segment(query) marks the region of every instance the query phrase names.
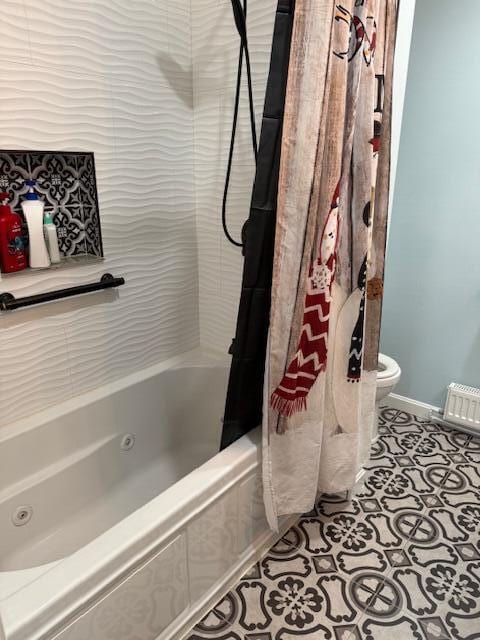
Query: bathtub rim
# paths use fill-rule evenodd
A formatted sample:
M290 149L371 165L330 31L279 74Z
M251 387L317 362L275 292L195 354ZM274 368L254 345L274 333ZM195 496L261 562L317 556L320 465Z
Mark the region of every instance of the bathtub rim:
M90 608L173 540L187 523L230 489L234 484L257 468L260 461L260 433L258 428L213 457L83 547L61 560L36 567L39 573L0 601L0 617L8 640L21 640L27 637L35 640L52 636L68 626L72 621ZM36 416L22 419L0 438L0 442L22 434L53 419L161 373L166 370L186 367L225 366L228 359L196 349L185 353L65 402ZM203 499L198 507L199 496Z
M261 442L260 428L257 428L205 463L73 554L60 561L0 603L0 615L4 628L6 640L23 640L27 637L36 640L53 637L102 599L109 592L131 575L174 539L190 520L228 492L233 486L258 468ZM170 514L160 513L163 504L171 499L173 503ZM194 508L200 494L204 499L200 507ZM188 499L180 504L178 498L185 497L185 492L189 493ZM95 559L89 570L85 571L90 559ZM218 463L222 463L215 472L214 468ZM138 526L141 515L142 526ZM26 609L30 615L25 616Z

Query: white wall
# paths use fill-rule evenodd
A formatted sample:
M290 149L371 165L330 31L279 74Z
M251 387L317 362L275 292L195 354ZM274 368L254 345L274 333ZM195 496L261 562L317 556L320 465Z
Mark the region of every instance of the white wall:
M221 224L221 206L232 122L239 40L235 29L230 0L196 0L192 5L193 80L195 111L195 169L199 270L200 333L203 346L225 352L229 347L235 331L243 265L241 250L231 245L224 237ZM255 169L251 144L247 94L244 85L227 214L229 230L235 239L240 239L241 226L248 217ZM276 0L250 0L248 7L248 24L253 74L254 94L259 134L269 62L276 5Z
M198 313L198 282L195 222L190 0L76 0L2 0L0 39L2 46L0 120L0 148L86 150L95 151L105 258L102 265L2 278L0 289L20 296L96 280L105 271L125 277L128 283L116 294L102 293L0 316L0 425L196 346L199 340Z

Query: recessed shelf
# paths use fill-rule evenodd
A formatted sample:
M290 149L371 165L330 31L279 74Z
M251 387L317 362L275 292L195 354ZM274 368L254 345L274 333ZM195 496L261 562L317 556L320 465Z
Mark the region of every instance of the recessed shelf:
M88 255L78 255L80 256L63 257L60 263L53 264L46 268L41 268L35 269L29 268L13 273L0 273L1 280L5 280L13 278L30 277L35 274L41 273L45 274L51 271L55 271L64 270L76 267L85 266L102 263L105 259L103 257Z
M103 257L103 250L99 211L94 154L87 152L0 150L0 189L10 193L10 205L13 211L22 215L22 202L28 190L25 181L29 179L36 180L36 191L45 202L45 210L49 210L56 226L60 252L64 259L59 265L53 265L48 269L56 269L87 264ZM28 269L14 274L2 274L2 277L18 276L24 273L31 275L46 270Z

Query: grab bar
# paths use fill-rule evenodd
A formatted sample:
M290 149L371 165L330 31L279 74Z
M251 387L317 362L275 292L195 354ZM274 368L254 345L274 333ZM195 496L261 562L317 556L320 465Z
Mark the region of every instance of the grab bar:
M122 277L115 277L109 273L105 273L98 282L90 284L81 285L49 292L28 296L22 298L16 299L14 295L7 292L0 294L0 310L5 311L11 311L23 307L35 305L82 294L89 293L120 286L125 284L125 279Z

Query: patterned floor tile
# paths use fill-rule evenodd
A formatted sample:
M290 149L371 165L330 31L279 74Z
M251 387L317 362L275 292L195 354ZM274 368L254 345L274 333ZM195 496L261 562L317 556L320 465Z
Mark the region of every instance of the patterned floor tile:
M188 640L293 640L298 638L318 640L480 640L480 439L386 406L379 415L379 436L373 446L362 489L349 501L346 495L323 496L313 511L306 514L248 572L234 589L195 627Z
M365 640L423 640L421 629L420 621L413 619L407 615L403 611L399 611L394 617L387 618L371 617L366 617L361 621L360 626L361 638Z

